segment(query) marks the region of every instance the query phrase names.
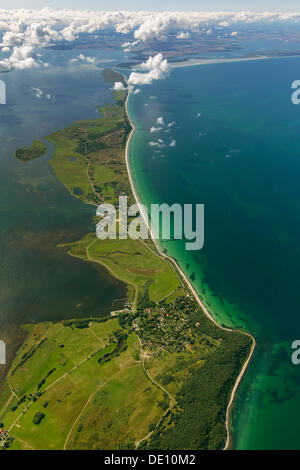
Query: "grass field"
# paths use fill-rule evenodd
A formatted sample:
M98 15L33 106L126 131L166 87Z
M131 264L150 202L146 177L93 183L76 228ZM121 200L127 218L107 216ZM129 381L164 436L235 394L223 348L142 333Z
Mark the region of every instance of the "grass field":
M99 204L104 201L113 204L117 204L120 193L127 193L133 202L130 189L124 155L124 146L130 127L124 109L124 102L127 92L114 92L115 103L98 109L103 117L75 122L66 128L47 136L47 139L55 145L55 152L50 162L56 176L67 188L71 194L87 203Z
M249 352L250 340L245 335L221 330L206 318L194 301L186 297L181 297L170 303L149 301L136 312L128 312L107 319L73 320L63 322L23 325L27 335L23 345L19 350L6 379L0 415L0 421L12 439L11 448L20 449L102 449L167 448L172 449L221 448L226 438L226 431L224 418L230 393L241 366Z
M6 379L10 386L13 393L17 395L9 404L6 410L2 409L0 421L4 422L5 429L9 429L12 436L22 440L14 445L25 442L27 446L37 449L56 449L63 448L71 427L89 398L94 393L113 376L132 366L140 365L139 358L139 343L135 333L129 333L126 342L126 349L106 362L100 364L98 360L105 354L109 354L115 349L116 339L116 332L121 330L117 319L112 319L106 322L91 322L88 328L77 328L73 325L65 327L63 323L43 323L36 325L28 325L24 327L28 333L25 343L20 350ZM45 417L38 425L34 424L33 419L37 412L45 413ZM54 369L53 373L49 375L42 387L37 387L50 371ZM34 354L27 354L35 348Z
M135 448L135 442L143 438L149 431L150 425L159 421L162 415L162 410L158 403L162 400L164 395L163 391L150 382L140 363L123 371L112 379L102 388L98 391L80 419L69 443L69 449L102 449Z
M69 247L69 253L84 260L98 262L106 266L113 275L127 284L128 292L128 300L135 305L140 297L147 292L151 301L159 301L176 291L176 296L183 295L184 291L182 287L179 279L171 264L164 260L151 249L140 240L131 240L133 239L122 240L118 239L114 240L99 240L94 234L90 234L81 240L72 244L63 245Z

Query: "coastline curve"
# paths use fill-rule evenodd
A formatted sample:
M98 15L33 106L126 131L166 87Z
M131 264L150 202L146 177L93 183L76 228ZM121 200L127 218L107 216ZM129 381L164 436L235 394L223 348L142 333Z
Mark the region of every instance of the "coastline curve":
M173 258L163 253L153 235L150 227L148 221L144 219L144 221L148 228L151 239L154 244L159 256L168 261L169 261L178 274L179 278L183 279L186 284L205 315L217 326L223 330L234 332L239 332L250 337L252 341L252 344L249 355L244 364L239 374L232 390L226 411L226 418L225 422L227 434L226 444L222 450L229 450L232 442L232 435L230 429L230 419L237 391L253 356L256 344L255 339L253 335L243 330L228 328L221 325L214 319L201 300L196 290L179 265ZM130 168L129 159L129 148L132 137L136 129L130 118L128 110L128 100L131 92L128 88L128 90L125 102L125 110L127 119L131 127L130 133L127 137L125 151L125 159L128 176L132 193L139 208L141 203L136 192ZM143 217L143 210L140 211ZM126 77L122 74L126 81Z

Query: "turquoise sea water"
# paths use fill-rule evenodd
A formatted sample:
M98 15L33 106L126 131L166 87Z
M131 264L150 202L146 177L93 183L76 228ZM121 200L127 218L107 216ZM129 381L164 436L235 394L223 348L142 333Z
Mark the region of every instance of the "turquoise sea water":
M299 248L300 226L300 108L291 103L291 82L300 78L300 61L297 57L222 64L204 65L173 70L170 79L154 83L129 99L129 111L137 129L130 144L130 163L139 197L148 205L154 202L205 203L205 246L200 252L184 250L184 241L174 240L160 243L178 262L193 283L207 307L219 322L229 326L241 327L255 334L257 345L254 357L237 394L233 415L232 427L235 449L283 449L300 448L300 368L291 363L291 342L300 337L299 295L300 289L300 252ZM155 125L157 117L163 117L165 125L175 120L176 124L151 133L150 128ZM148 144L162 139L160 147ZM176 147L169 146L172 139L176 139Z

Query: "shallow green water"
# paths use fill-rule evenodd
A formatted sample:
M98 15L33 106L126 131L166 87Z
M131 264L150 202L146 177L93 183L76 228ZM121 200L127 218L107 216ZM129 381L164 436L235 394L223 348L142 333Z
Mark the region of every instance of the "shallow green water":
M299 298L300 282L300 254L298 241L300 233L300 108L291 104L291 82L299 78L299 58L287 58L181 68L172 71L171 78L143 88L143 93L130 97L129 111L137 127L130 148L130 161L138 193L147 205L154 202L205 203L205 245L203 250L196 252L185 250L183 241L160 242L178 262L192 281L207 306L220 323L246 329L256 336L257 348L252 362L238 392L233 415L234 447L238 449L281 448L300 448L300 368L291 364L291 343L300 336ZM149 131L159 116L163 116L165 123L176 121L176 125L153 133ZM162 138L166 145L161 148L150 146L149 142ZM176 138L176 147L168 146L172 138Z
M0 106L0 218L0 327L9 322L16 322L44 320L107 314L112 310L113 299L123 298L126 294L125 286L110 276L106 270L99 265L84 262L69 256L64 249L55 247L59 243L77 240L94 229L91 222L96 208L84 204L70 195L60 182L56 179L47 163L53 149L49 147L48 155L35 161L24 163L18 162L13 155L17 148L31 143L32 139L41 137L66 126L75 120L96 116L96 107L112 100L109 85L103 82L100 70L84 68L64 68L56 67L48 70L13 72L5 75L7 90L7 106ZM43 89L43 94L41 100L35 97L32 87ZM44 97L49 92L54 98L49 100Z

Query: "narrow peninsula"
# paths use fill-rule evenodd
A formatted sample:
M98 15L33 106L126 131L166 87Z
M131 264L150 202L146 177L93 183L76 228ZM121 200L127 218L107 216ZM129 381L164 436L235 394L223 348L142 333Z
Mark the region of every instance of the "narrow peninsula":
M254 341L249 334L220 327L208 314L192 287L174 261L159 251L159 247L151 240L99 240L94 232L89 232L80 240L62 246L83 262L100 263L127 286L127 294L121 307L111 309L105 317L95 317L91 311L89 318L21 325L26 338L18 351L7 374L0 398L0 421L5 432L2 443L4 447L16 449L222 449L229 446L228 422L235 391L253 351ZM54 144L55 152L49 163L57 177L72 195L87 204L97 205L106 202L116 205L121 194L127 194L130 203L136 199L129 172L126 150L129 134L133 131L126 109L127 90L114 92L114 102L99 109L102 117L76 122L46 138ZM17 159L26 160L38 157L43 149L35 142L30 148L16 151ZM123 82L124 77L113 71L104 71L107 80Z

